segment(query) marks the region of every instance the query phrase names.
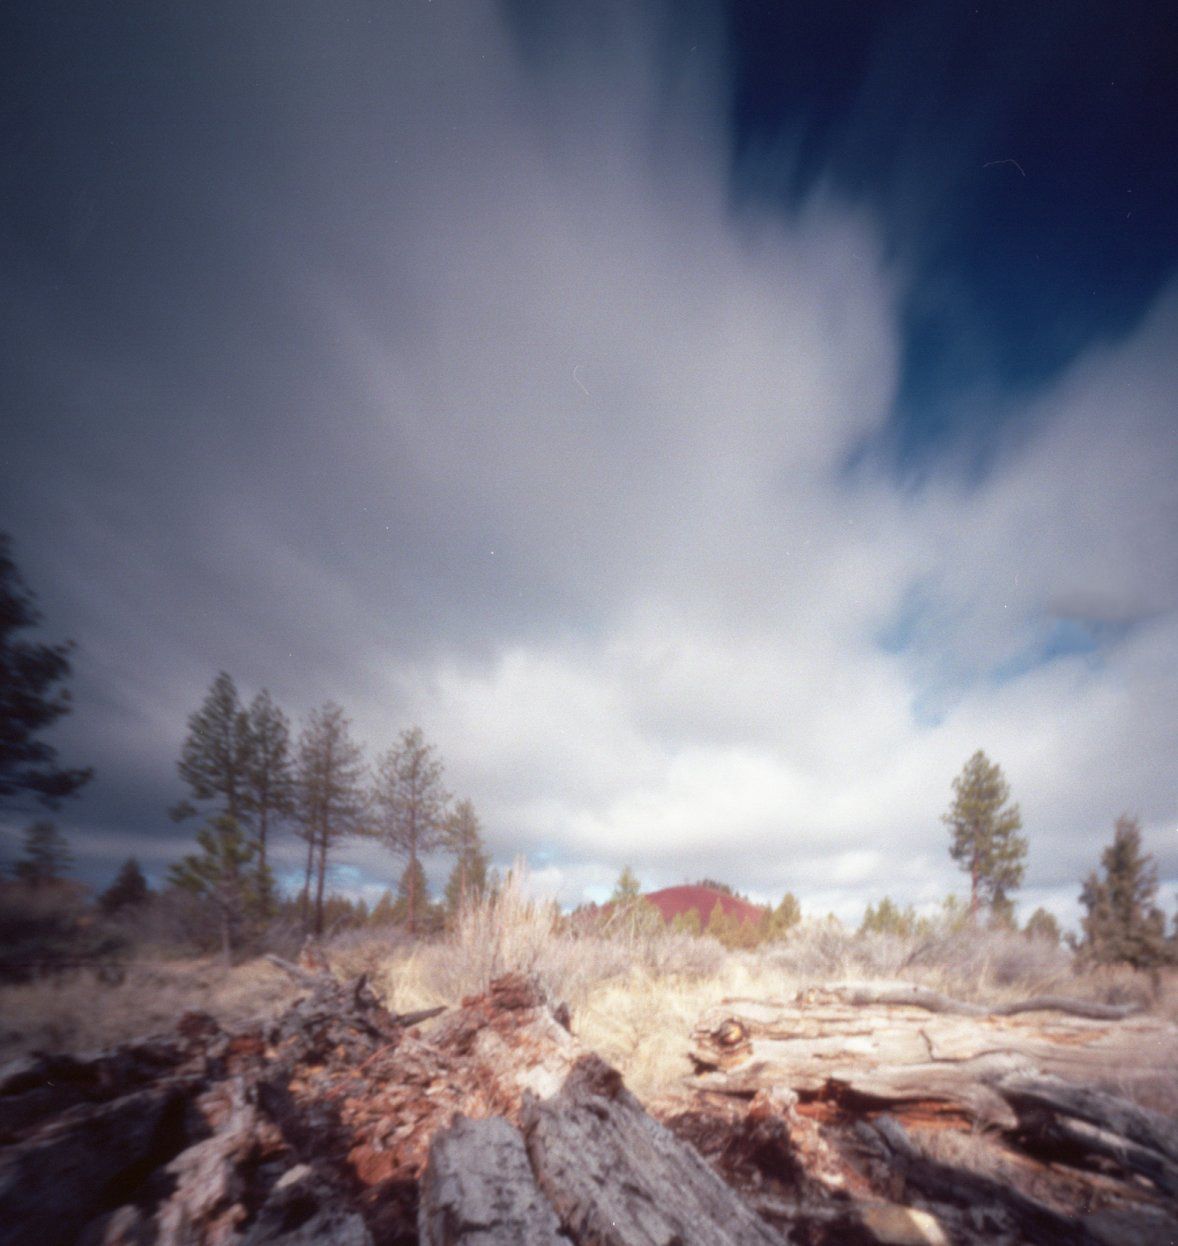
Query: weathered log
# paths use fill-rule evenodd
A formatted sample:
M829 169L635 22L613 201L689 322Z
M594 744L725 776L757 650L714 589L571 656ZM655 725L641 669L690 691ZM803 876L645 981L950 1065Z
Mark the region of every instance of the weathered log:
M1031 1141L1046 1150L1075 1156L1094 1155L1115 1162L1119 1167L1145 1176L1164 1192L1178 1195L1178 1122L1112 1095L1052 1078L1023 1076L1001 1079L994 1088L1011 1104Z
M346 985L330 974L320 952L314 961L319 967L315 969L304 968L274 954L266 954L265 959L305 989L328 994L350 990L353 995L353 1006L355 1011L362 1013L370 1010L375 999L368 986L366 975L361 975ZM388 1012L390 1019L397 1025L404 1028L412 1027L442 1014L447 1010L443 1005L402 1014Z
M557 1094L545 1100L530 1098L523 1108L523 1131L536 1180L573 1241L603 1246L651 1246L674 1243L678 1246L781 1246L783 1239L707 1166L698 1154L650 1117L635 1097L623 1087L620 1075L593 1054L580 1059Z
M993 1016L1010 1016L1033 1011L1052 1011L1097 1020L1119 1020L1143 1011L1140 1005L1110 1005L1058 996L1037 996L1026 1000L996 1004L976 1004L955 999L917 984L890 982L877 983L838 983L809 988L799 993L799 1000L808 1004L841 1002L853 1006L892 1005L917 1007L933 1013L978 1017Z
M167 1162L177 1149L176 1137L181 1137L178 1114L183 1102L182 1087L166 1085L129 1094L112 1102L76 1107L0 1156L0 1222L4 1223L6 1246L52 1246L73 1241L87 1223L104 1208L119 1205L142 1177L142 1169L157 1162Z
M568 1246L556 1214L537 1187L520 1132L502 1117L473 1120L460 1116L452 1125L435 1136L421 1184L418 1225L422 1246Z
M1007 1102L989 1086L1003 1075L1040 1072L1099 1077L1113 1067L1130 1069L1139 1077L1164 1074L1178 1058L1178 1028L1149 1017L1099 1019L1070 1012L1049 1014L1017 1005L976 1012L940 1007L945 998L916 987L892 984L881 988L857 985L807 989L792 1003L727 1000L703 1014L695 1028L690 1051L697 1089L749 1096L762 1089L786 1085L806 1099L823 1098L880 1108L903 1105L953 1113L1009 1130L1018 1122Z
M979 1210L991 1223L983 1229L988 1239L1003 1231L1016 1233L1019 1239L1040 1246L1101 1246L1099 1240L1076 1218L1062 1215L1043 1203L991 1178L931 1159L922 1153L895 1118L884 1114L870 1123L862 1122L857 1129L859 1137L880 1159L895 1177L936 1204Z

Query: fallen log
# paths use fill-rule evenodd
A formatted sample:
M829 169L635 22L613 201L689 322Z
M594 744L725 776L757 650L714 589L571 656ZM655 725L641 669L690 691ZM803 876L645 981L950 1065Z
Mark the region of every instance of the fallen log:
M562 1234L557 1215L537 1187L522 1136L509 1122L500 1117L477 1120L460 1117L452 1125L435 1136L422 1180L418 1223L421 1246L561 1246L569 1241Z
M674 1243L678 1246L782 1246L782 1237L751 1210L698 1155L652 1118L624 1086L620 1075L595 1055L582 1057L557 1094L545 1100L530 1098L523 1109L523 1131L535 1178L573 1240L600 1246L651 1246L656 1243Z
M914 1145L899 1121L885 1114L870 1123L862 1122L857 1128L858 1136L891 1174L935 1203L980 1210L988 1222L978 1226L990 1238L1002 1232L1014 1233L1018 1239L1041 1246L1103 1246L1075 1217L1062 1215L1047 1205L1004 1184L977 1173L929 1159Z
M799 998L808 1004L841 1002L858 1007L868 1005L892 1005L917 1007L933 1013L976 1017L1007 1016L1036 1011L1051 1011L1097 1020L1120 1020L1143 1011L1139 1004L1111 1005L1059 996L1038 996L1020 1001L990 1004L977 1004L955 999L917 984L884 982L880 983L843 983L812 987L800 993Z
M1008 1077L997 1082L994 1089L1008 1101L1017 1114L1025 1141L1053 1155L1063 1154L1073 1160L1095 1157L1111 1161L1119 1167L1145 1177L1166 1194L1178 1195L1178 1122L1109 1094L1086 1087L1069 1084L1055 1077Z
M1005 1075L1045 1073L1092 1077L1118 1067L1141 1077L1164 1075L1178 1059L1178 1028L1156 1019L1133 1015L1097 1016L1051 996L990 1008L963 1004L907 984L814 987L800 992L792 1003L729 999L704 1013L694 1029L689 1053L696 1072L691 1082L695 1089L750 1096L762 1089L785 1085L809 1101L853 1102L882 1109L904 1105L1012 1129L1018 1122L1008 1102L991 1085ZM1046 1007L1051 1003L1070 1005L1063 1013Z

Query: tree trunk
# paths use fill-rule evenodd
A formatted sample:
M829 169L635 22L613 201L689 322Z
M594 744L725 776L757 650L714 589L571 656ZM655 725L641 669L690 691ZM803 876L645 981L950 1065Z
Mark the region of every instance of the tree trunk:
M327 828L323 826L320 836L315 912L314 932L317 938L322 936L323 929L323 906L327 853Z
M417 876L415 868L416 862L416 853L411 846L409 857L409 865L407 875L409 882L407 890L408 914L408 932L412 937L416 932L416 904Z
M308 848L304 886L302 894L302 915L304 930L309 929L310 925L310 898L314 856L314 834L310 826L306 827Z

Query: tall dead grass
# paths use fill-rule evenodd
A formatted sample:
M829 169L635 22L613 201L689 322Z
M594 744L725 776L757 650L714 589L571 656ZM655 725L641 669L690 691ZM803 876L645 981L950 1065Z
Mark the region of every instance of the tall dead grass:
M631 1088L646 1098L670 1094L689 1071L687 1055L692 1027L703 1011L727 998L792 999L803 986L825 981L904 979L968 1000L1001 1000L1049 993L1114 1002L1139 1002L1178 1022L1178 973L1164 977L1159 995L1146 977L1121 968L1077 974L1067 949L1007 932L963 930L947 922L916 935L854 933L832 922L802 922L781 942L738 950L641 920L612 919L586 928L562 919L554 904L530 896L525 871L516 869L496 895L466 907L449 931L428 941L412 940L397 928L345 931L327 943L328 960L342 977L365 973L390 1007L398 1011L458 1003L507 971L535 973L553 997L569 1003L577 1036L621 1070ZM0 1059L29 1049L88 1050L170 1027L183 1011L197 1007L233 1024L274 1011L297 993L283 975L261 960L227 970L209 959L130 967L122 985L109 986L87 972L21 986L0 987Z

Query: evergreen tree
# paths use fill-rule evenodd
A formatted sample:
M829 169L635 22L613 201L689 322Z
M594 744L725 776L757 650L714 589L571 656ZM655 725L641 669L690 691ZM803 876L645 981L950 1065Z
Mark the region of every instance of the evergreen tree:
M609 902L616 905L626 905L638 901L641 897L641 883L629 865L626 865L619 876Z
M952 831L950 854L970 876L970 916L975 921L980 904L1002 910L1008 902L1008 893L1020 885L1025 871L1026 839L1018 833L1022 824L1018 805L1008 805L1010 791L999 766L990 762L983 751L977 750L952 784L956 797L942 820Z
M75 795L92 776L92 769L58 769L56 749L37 737L71 710L70 691L60 686L71 674L69 655L73 644L48 645L19 639L18 634L39 624L41 617L32 594L25 585L11 557L9 537L0 532L0 805L17 806L24 793L48 808L56 808L62 799Z
M799 902L792 892L787 892L769 917L766 933L766 937L770 939L783 939L791 929L801 921L801 910Z
M257 877L253 867L256 850L237 822L226 814L219 814L197 832L198 853L189 855L171 869L168 880L176 887L211 901L219 919L223 957L226 964L231 963L234 943L238 941L245 920L258 901Z
M420 857L443 843L448 824L450 797L442 785L443 766L433 746L427 744L420 728L414 727L403 732L398 745L389 751L379 762L374 794L375 803L379 811L379 826L382 840L391 851L406 858L408 867L420 862ZM408 896L407 926L411 934L416 930L415 892L411 891Z
M112 883L100 896L98 901L101 911L109 916L125 909L140 907L148 901L150 893L147 881L136 859L132 857L125 861Z
M316 936L322 935L325 878L331 850L343 837L365 833L365 818L369 805L366 789L367 772L362 750L351 738L349 721L339 705L330 702L312 712L300 736L296 768L296 803L301 835L307 844L306 876L303 897L304 921L309 915L312 878L315 882L314 920L313 929Z
M189 787L193 799L199 802L214 802L213 812L225 814L240 826L244 823L249 772L253 761L249 717L240 704L235 684L230 675L222 671L216 677L200 708L188 718L188 731L178 763L179 775ZM179 821L199 812L190 801L183 801L172 810L172 817Z
M694 936L699 936L702 932L702 921L699 909L692 908L676 914L672 919L670 925L670 931L677 933L684 933Z
M73 861L67 841L52 821L42 819L33 822L26 828L23 846L23 856L15 863L14 874L21 881L32 887L40 887L62 881Z
M1036 939L1044 941L1054 946L1058 946L1061 941L1061 929L1054 915L1040 906L1031 915L1024 928L1024 935L1029 939Z
M486 891L489 861L481 837L479 821L472 802L464 799L455 808L447 820L444 837L446 846L457 858L445 890L445 905L447 913L452 916L468 903L480 899Z
M1079 951L1084 958L1095 963L1126 963L1137 969L1155 969L1169 958L1166 944L1164 915L1154 903L1158 886L1156 866L1151 856L1142 852L1140 824L1136 818L1123 814L1115 822L1113 843L1102 853L1103 880L1093 871L1083 885L1080 900L1087 913L1081 920L1082 938Z
M247 713L249 747L243 787L243 804L250 817L258 854L258 876L261 881L269 877L267 850L270 835L276 824L293 815L295 808L295 783L291 759L289 720L264 689L254 698ZM263 890L263 906L270 910L274 899L268 890Z
M886 895L876 906L868 905L860 928L860 933L878 933L902 936L908 936L914 933L917 927L917 915L912 905L902 909Z

